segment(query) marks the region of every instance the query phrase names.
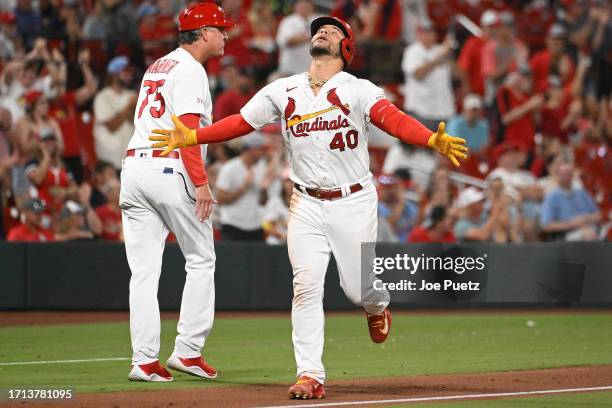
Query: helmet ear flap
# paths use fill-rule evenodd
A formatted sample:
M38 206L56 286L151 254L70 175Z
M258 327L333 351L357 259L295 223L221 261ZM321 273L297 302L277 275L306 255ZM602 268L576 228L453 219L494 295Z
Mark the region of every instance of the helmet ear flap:
M341 40L340 45L340 49L342 58L345 64L345 66L348 66L351 62L353 58L354 54L354 50L353 46L352 41L347 38L345 38Z

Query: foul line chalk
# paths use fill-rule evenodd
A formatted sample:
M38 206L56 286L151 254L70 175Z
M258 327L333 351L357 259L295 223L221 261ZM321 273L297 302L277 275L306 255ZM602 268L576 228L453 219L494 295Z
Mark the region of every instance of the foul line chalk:
M565 393L582 392L612 390L612 386L603 386L601 387L574 388L566 389L558 389L514 392L479 394L456 395L452 396L426 397L380 400L359 401L343 402L325 403L305 404L263 407L261 408L285 408L308 407L331 407L357 405L366 405L379 404L398 403L421 402L468 399L491 398L520 396Z
M131 358L119 357L113 358L107 358L85 359L65 360L43 361L37 361L15 362L0 362L0 366L6 366L27 365L50 364L75 363L99 362L114 361L122 361L131 360Z

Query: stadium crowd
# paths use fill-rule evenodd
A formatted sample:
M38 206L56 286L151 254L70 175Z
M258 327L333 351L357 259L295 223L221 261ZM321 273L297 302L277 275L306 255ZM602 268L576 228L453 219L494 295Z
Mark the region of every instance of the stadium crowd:
M465 138L471 151L469 159L456 169L443 157L403 144L374 128L369 136L371 168L379 193L379 240L395 242L436 242L479 241L502 242L611 240L612 236L612 96L612 0L340 0L335 2L304 0L222 0L221 5L237 25L230 32L224 55L205 64L213 94L215 121L239 111L257 89L276 78L308 70L311 19L323 13L341 17L351 24L358 39L357 56L348 71L381 85L394 102L431 129L446 120L448 133ZM189 2L180 0L4 0L0 6L0 239L12 241L122 240L119 171L132 130L140 77L148 65L177 46L176 14ZM261 131L228 143L210 145L206 161L209 178L219 203L214 214L216 239L284 242L292 184L288 179L287 160L279 125L270 125Z

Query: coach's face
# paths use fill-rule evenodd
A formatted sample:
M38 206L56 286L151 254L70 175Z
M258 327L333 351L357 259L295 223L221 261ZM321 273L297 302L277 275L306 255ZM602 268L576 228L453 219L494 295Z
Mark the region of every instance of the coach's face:
M312 56L327 55L334 57L340 57L340 42L345 37L342 31L337 27L333 25L323 25L312 38L311 42L310 53Z
M223 56L225 44L228 38L228 34L224 28L214 27L205 27L202 34L204 39L209 45L211 52L212 56Z

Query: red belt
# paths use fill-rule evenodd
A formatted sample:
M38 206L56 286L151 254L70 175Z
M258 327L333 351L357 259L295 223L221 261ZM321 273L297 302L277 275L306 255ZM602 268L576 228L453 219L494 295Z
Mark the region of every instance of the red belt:
M164 150L152 150L152 152L151 156L155 158L162 158L179 159L180 155L178 151L172 151L165 156L161 156L162 151ZM127 151L126 157L132 157L136 156L136 149L131 149Z
M326 189L314 189L305 187L298 184L294 183L295 187L299 190L311 196L321 200L331 200L342 197L342 188ZM350 193L352 194L362 190L363 186L359 183L355 183L349 187Z

